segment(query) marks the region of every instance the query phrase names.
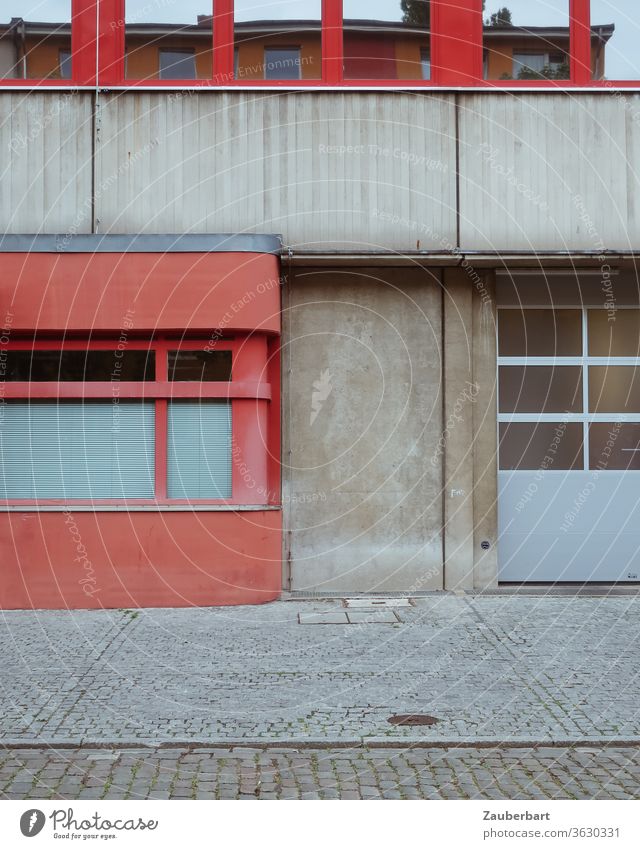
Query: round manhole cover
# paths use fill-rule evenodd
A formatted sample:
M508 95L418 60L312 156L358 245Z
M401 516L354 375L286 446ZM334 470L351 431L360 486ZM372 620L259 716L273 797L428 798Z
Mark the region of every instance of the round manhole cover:
M394 725L428 726L436 724L439 720L435 717L429 715L419 714L408 714L406 715L394 715L388 718L388 722Z

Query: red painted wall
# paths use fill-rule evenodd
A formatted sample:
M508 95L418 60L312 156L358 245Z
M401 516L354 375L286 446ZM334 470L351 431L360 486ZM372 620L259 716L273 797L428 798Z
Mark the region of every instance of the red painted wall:
M0 315L11 313L11 330L71 332L80 331L118 331L128 317L131 323L130 331L201 331L209 333L222 324L225 331L258 329L271 333L280 333L279 258L272 255L245 253L125 253L60 253L2 254L2 274L0 278Z
M60 609L206 606L262 603L278 598L281 586L281 515L279 511L215 512L74 512L72 507L69 512L0 513L0 548L2 552L0 591L0 609Z
M395 79L397 75L395 49L395 43L394 39L377 36L359 36L348 33L344 34L344 71L346 79Z
M3 272L0 278L0 311L9 340L22 333L69 334L117 333L124 325L129 333L188 332L215 339L219 327L226 333L261 332L241 342L252 355L242 359L244 371L233 378L270 381L273 401L241 400L236 403L234 433L241 448L234 457L234 494L245 504L280 505L279 364L280 302L279 259L273 255L242 253L164 254L19 253L2 255ZM282 516L279 510L193 510L186 504L185 509L121 512L66 510L43 512L28 508L0 513L0 609L40 609L203 606L262 603L277 598L281 589Z

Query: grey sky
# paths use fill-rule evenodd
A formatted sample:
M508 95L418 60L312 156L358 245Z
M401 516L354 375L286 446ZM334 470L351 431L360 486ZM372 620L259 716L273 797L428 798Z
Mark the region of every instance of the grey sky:
M21 17L27 20L58 22L71 21L71 0L0 0L0 21L7 22L14 17Z
M640 79L640 56L638 50L638 40L640 36L640 4L635 0L591 0L591 16L592 24L614 23L617 28L606 49L606 76L610 79Z

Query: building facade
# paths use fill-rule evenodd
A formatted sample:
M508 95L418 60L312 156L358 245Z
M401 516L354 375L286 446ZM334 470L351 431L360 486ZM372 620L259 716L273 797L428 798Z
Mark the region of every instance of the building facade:
M612 13L584 0L558 1L557 20L513 2L510 22L479 0L397 2L373 12L346 1L260 7L262 19L238 2L180 4L75 0L58 20L60 3L41 21L18 3L2 23L0 105L2 264L0 283L0 458L2 463L0 608L175 606L260 603L289 591L304 594L488 589L506 583L633 582L639 578L640 396L640 291L637 274L640 73L625 41L639 15Z

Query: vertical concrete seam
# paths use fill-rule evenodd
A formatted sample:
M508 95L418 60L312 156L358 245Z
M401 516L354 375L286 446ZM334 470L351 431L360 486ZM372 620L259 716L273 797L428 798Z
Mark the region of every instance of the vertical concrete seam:
M96 177L97 159L98 137L100 130L100 123L98 115L98 110L100 109L99 92L97 87L92 94L92 111L91 134L91 183L90 187L91 197L91 233L95 235L98 231L98 226L99 222L96 213L96 189L97 181Z
M461 231L460 218L461 214L460 205L460 136L459 129L460 125L459 118L460 108L459 95L456 91L454 95L454 108L455 118L454 122L455 142L455 205L456 227L456 245L459 251L461 248Z
M441 393L441 433L445 434L446 420L446 332L445 307L445 269L441 267L439 273L440 279L441 301L441 337L440 341L441 347L442 388ZM447 569L446 560L447 556L446 541L446 535L447 529L446 518L445 488L447 471L446 464L446 450L442 452L441 473L441 504L442 526L441 542L442 556L442 590L447 588Z

